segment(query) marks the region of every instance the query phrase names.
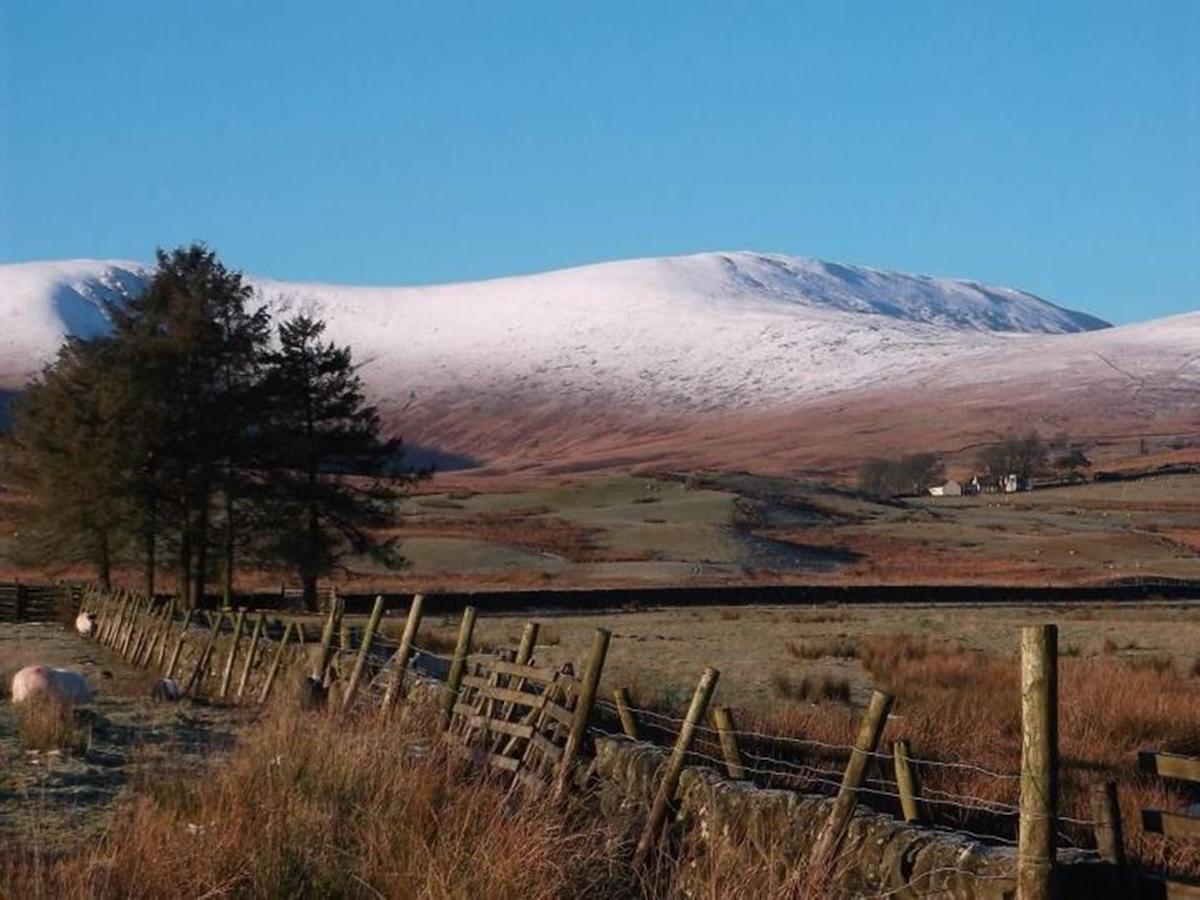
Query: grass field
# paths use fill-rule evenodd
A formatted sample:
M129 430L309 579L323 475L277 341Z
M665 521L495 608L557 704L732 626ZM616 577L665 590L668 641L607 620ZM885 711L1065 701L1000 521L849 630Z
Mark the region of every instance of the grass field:
M466 490L423 493L406 498L388 535L399 538L408 567L386 571L367 559L350 557L332 583L360 592L446 589L802 583L865 584L1097 584L1120 579L1200 578L1200 475L1178 475L968 498L917 498L886 504L844 488L800 480L739 474L672 476L612 475L482 494ZM0 580L89 576L84 566L51 569L20 564L15 519L20 497L0 493ZM248 569L239 576L240 589L267 589L295 582L292 573ZM140 570L132 564L118 571L117 582L139 583ZM171 573L163 572L161 584L169 589Z
M894 693L897 703L883 742L906 738L919 758L972 764L998 773L1018 773L1020 766L1018 651L1021 625L1055 621L1060 627L1060 705L1064 813L1089 820L1088 789L1101 780L1118 782L1131 852L1142 862L1200 875L1200 856L1188 841L1168 841L1140 830L1141 807L1183 811L1197 800L1192 790L1137 773L1136 758L1139 749L1200 755L1200 625L1194 605L1145 603L1116 605L945 607L920 606L720 607L633 612L602 616L556 616L543 619L543 639L535 654L541 663L582 662L593 629L599 625L613 631L602 690L625 685L642 707L681 715L703 666L712 665L722 672L714 703L732 706L745 729L845 745L852 739L861 709L874 688ZM928 787L999 804L1016 804L1016 784L974 773L934 768L922 773ZM513 645L521 628L520 617L481 615L474 632L481 644ZM934 810L944 825L1005 834L1013 822L952 807ZM836 755L790 750L790 761L839 769L846 760ZM456 622L444 618L430 629L444 643L450 642ZM1091 833L1076 829L1072 839L1087 843Z

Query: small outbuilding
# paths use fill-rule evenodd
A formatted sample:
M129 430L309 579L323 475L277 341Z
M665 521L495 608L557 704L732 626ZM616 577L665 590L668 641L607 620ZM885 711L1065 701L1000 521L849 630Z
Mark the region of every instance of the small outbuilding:
M961 496L963 492L962 484L952 479L941 485L934 486L929 488L930 495L935 496Z

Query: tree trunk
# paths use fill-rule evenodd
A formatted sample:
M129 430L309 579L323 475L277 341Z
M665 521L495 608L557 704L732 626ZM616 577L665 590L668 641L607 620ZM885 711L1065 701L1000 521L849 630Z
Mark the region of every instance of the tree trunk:
M154 597L156 584L158 513L158 502L159 498L156 479L157 469L155 457L152 452L147 454L147 462L144 474L145 482L148 487L148 493L144 498L144 518L142 532L142 545L144 560L144 589L147 597Z
M192 585L192 579L191 560L192 556L191 539L192 527L190 506L185 504L181 522L179 561L178 590L180 601L184 609L189 610L194 608L193 596L191 591Z
M223 591L225 606L231 607L233 602L233 592L235 557L235 536L234 505L232 493L227 483L224 493L225 506L224 587Z
M318 610L318 579L315 572L307 571L301 572L301 578L303 594L303 605L306 610L312 612Z
M199 488L197 499L198 503L195 548L196 561L194 571L193 600L198 604L202 604L206 594L208 567L208 550L211 496L211 491L206 478Z
M109 541L109 536L107 530L103 529L98 533L97 556L97 577L101 590L106 593L111 590L111 561Z
M315 505L310 502L307 527L309 552L308 557L303 564L303 569L301 573L303 592L303 601L306 609L313 611L318 610L317 593L318 570L315 563L318 557L320 530L319 518Z
M144 589L147 597L154 597L155 591L157 536L157 497L152 495L147 512L147 517L143 533L144 575Z

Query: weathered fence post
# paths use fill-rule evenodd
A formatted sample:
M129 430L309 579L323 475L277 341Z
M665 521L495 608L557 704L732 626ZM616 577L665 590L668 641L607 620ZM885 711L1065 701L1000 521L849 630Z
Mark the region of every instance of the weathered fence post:
M288 641L293 632L297 627L293 621L289 620L284 630L279 646L269 669L259 696L260 705L267 702L287 648Z
M671 754L664 767L663 774L648 818L642 830L633 860L634 868L641 868L645 863L659 836L675 793L696 726L704 716L719 677L719 671L708 666L701 676Z
M256 618L249 647L236 690L235 699L240 701L245 691L258 648L265 622L265 613L260 612Z
M142 653L137 659L137 664L143 668L149 665L161 640L165 639L170 619L168 606L164 604L163 609L157 620L151 623L149 631L149 638Z
M518 665L526 665L530 663L535 647L540 628L538 623L534 621L527 621L524 625L515 660Z
M206 673L209 660L218 637L224 616L223 612L218 610L213 613L213 622L207 639L196 659L191 676L183 693L188 696L198 694Z
M465 673L467 657L470 651L471 640L476 617L475 607L465 607L456 645L441 703L443 729L448 729L451 724L453 709L461 687L462 678Z
M738 746L733 715L728 707L720 706L713 709L713 723L717 729L723 755L729 777L736 780L744 780L748 776L742 763Z
M121 650L122 656L132 664L136 658L136 653L140 645L145 629L145 621L146 611L141 600L134 595L130 625Z
M856 805L858 792L863 783L871 756L875 753L893 701L892 695L875 691L865 712L837 795L827 823L816 843L812 855L813 867L819 873L827 868L836 857Z
M1125 895L1126 863L1122 824L1116 784L1112 781L1094 785L1092 789L1091 805L1097 849L1101 858L1110 868L1108 895L1113 900L1117 900Z
M1054 864L1057 803L1058 733L1057 704L1057 627L1053 624L1023 627L1021 638L1022 744L1018 849L1018 900L1048 900L1051 896Z
M611 634L607 629L596 628L586 667L580 683L571 726L563 751L554 792L555 797L561 797L565 790L576 759L583 744L603 667Z
M180 633L173 650L169 661L164 672L164 678L169 679L173 678L187 635L194 611L190 609L186 611L182 624Z
M623 731L628 737L636 741L640 739L637 721L632 710L632 705L626 688L618 687L613 691L614 700Z
M343 712L349 710L353 701L369 659L370 653L378 627L384 611L385 605L384 597L380 594L375 600L373 609L365 629L356 662L344 695L342 707Z
M413 596L400 643L391 661L392 669L381 708L382 714L387 715L398 698L402 687L408 663L412 655L413 643L421 621L424 598L424 594L418 593Z
M235 620L232 639L223 672L218 695L219 699L226 699L231 681L240 642L243 633L246 614L246 610L243 608L238 610Z
M334 650L333 645L334 639L339 629L343 606L343 601L337 593L333 591L329 608L329 612L323 629L320 650L317 662L312 675L313 679L326 686L328 672Z
M172 595L167 601L161 640L158 645L156 662L161 670L164 662L166 651L166 645L170 636L170 631L176 611L176 599Z
M893 753L894 771L900 797L902 813L906 822L913 823L920 821L919 796L919 786L911 762L911 754L908 742L904 740L898 740L893 743Z

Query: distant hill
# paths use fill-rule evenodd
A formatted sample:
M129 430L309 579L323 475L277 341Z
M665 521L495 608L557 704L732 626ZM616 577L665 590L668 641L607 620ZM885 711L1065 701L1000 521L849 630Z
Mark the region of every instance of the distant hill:
M415 287L354 287L252 279L275 311L310 307L328 321L330 338L353 346L374 399L406 439L510 470L570 471L637 464L789 467L832 464L893 448L969 441L1019 425L1095 430L1179 423L1198 374L1191 362L1200 346L1200 314L1120 328L1017 289L769 254L738 252L622 261L488 281ZM0 265L0 386L16 390L54 351L63 334L97 334L106 327L101 303L140 290L150 271L140 263L79 261Z

